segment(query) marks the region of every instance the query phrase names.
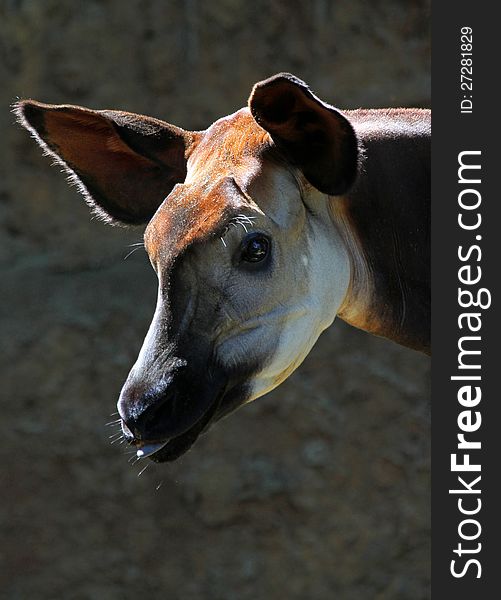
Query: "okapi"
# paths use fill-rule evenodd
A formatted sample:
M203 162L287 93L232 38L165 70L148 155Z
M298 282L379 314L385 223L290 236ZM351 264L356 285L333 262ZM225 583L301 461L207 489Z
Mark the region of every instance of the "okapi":
M283 72L255 85L245 108L220 119L204 131L187 131L148 116L113 110L94 110L72 105L50 105L27 99L15 105L20 122L57 164L62 165L95 213L111 224L145 225L144 244L159 281L157 307L140 353L120 393L118 408L125 440L136 447L137 455L159 462L172 461L188 450L203 431L220 418L277 387L301 364L323 330L331 325L336 315L352 325L425 353L430 347L430 111L422 109L337 110L314 95L302 80Z

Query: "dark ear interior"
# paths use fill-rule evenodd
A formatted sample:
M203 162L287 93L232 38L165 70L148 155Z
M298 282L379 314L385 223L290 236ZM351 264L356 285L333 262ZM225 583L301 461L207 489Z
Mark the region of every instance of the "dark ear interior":
M256 84L249 99L249 108L257 123L269 133L277 147L291 163L300 168L309 182L322 192L332 195L339 195L347 191L356 178L358 167L358 141L352 126L342 113L317 98L303 81L288 73L281 73Z
M30 131L40 145L63 166L80 190L91 207L103 218L111 223L140 224L148 222L175 184L184 181L186 174L186 161L191 148L196 140L196 135L153 118L120 111L96 111L77 106L65 105L49 105L30 100L18 102L15 108L20 124Z

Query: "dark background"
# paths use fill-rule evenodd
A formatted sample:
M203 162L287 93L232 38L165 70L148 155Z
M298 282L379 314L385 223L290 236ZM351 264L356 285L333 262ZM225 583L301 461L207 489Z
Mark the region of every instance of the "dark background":
M96 108L118 108L149 114L188 128L201 128L244 105L254 82L285 69L306 80L320 97L342 108L429 105L430 85L429 1L258 1L231 0L164 2L149 0L68 2L54 1L0 1L0 203L2 467L0 597L25 599L148 598L223 600L272 599L411 600L429 598L429 361L425 356L355 330L340 321L324 334L301 368L279 389L216 425L188 454L172 465L151 466L138 478L142 464L130 466L124 446L109 444L107 422L112 420L119 389L138 351L154 309L156 278L141 250L122 260L143 232L112 229L90 218L83 201L14 121L8 106L18 95L56 103L77 103Z

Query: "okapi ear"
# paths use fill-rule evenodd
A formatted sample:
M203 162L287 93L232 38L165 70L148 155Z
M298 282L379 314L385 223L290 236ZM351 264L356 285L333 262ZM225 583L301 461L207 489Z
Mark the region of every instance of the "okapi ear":
M274 143L290 162L300 168L307 180L321 192L331 195L339 195L347 191L356 178L358 167L358 143L356 135L350 123L342 113L317 98L303 81L288 73L281 73L255 84L249 99L249 108L256 122L269 133Z
M132 113L108 110L96 111L73 105L51 105L29 100L18 102L14 109L21 125L30 131L40 146L62 166L76 184L93 210L104 220L113 224L136 225L148 222L175 184L185 181L187 157L196 141L197 134L183 130L156 119Z

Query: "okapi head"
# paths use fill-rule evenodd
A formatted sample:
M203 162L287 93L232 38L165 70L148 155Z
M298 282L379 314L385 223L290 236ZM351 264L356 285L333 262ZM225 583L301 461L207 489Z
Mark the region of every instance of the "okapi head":
M317 339L347 301L351 283L350 249L333 222L328 197L344 194L357 178L358 141L350 122L340 112L318 99L303 82L288 74L280 74L255 85L247 107L217 121L203 132L187 131L150 117L113 110L97 111L70 105L49 105L30 100L19 102L16 109L22 125L31 132L39 144L71 175L93 211L111 224L135 225L146 224L145 247L159 281L157 306L142 348L120 394L118 406L125 438L138 449L138 456L149 456L157 462L174 460L186 451L211 423L281 384L303 360Z

